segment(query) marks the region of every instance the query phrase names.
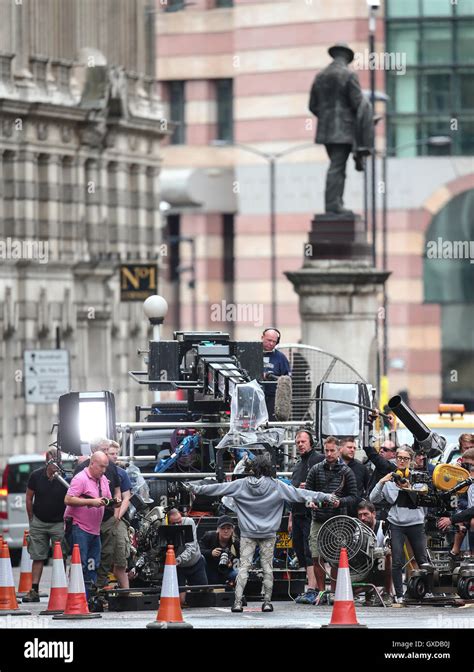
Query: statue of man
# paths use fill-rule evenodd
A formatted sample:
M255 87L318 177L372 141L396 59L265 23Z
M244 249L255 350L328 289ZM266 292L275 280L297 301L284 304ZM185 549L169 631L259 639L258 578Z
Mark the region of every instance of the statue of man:
M311 88L309 109L318 119L316 143L325 145L330 161L326 179L325 200L325 213L343 214L354 214L349 210L343 208L343 196L346 174L346 163L352 150L356 169L363 170L362 156L370 154L373 147L373 123L371 106L362 93L358 77L348 66L354 58L354 51L346 43L337 43L329 48L328 52L333 59L332 63L317 74Z

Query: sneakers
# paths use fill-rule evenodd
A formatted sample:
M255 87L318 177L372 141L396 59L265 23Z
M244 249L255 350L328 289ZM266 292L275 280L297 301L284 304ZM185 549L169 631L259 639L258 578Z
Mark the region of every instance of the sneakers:
M452 572L460 562L462 560L461 555L460 553L456 554L455 554L450 551L448 553L449 570Z
M273 612L273 606L271 602L269 601L264 601L261 608L262 612Z
M363 604L364 607L387 607L392 606L393 602L392 596L385 591L381 592L380 596L373 591L371 591L367 596L367 598Z
M391 606L396 608L405 607L405 601L404 597L394 597L393 603Z
M23 604L24 603L39 603L40 601L39 593L34 589L32 588L22 599Z
M231 612L236 613L242 613L243 611L243 609L242 602L236 600L231 608Z
M316 596L316 598L314 604L315 606L322 605L332 605L334 600L333 601L333 597L330 592L331 591L319 591Z
M308 591L297 596L295 603L300 604L306 604L313 605L315 604L318 593L315 589L309 589Z

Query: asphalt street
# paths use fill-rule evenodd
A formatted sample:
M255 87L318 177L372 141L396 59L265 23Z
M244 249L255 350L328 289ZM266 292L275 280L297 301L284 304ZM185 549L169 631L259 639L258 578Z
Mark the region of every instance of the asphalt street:
M274 613L261 613L260 602L249 602L242 614L232 614L229 608L218 607L196 608L187 608L183 610L184 619L195 628L210 629L271 629L275 628L298 629L317 629L330 622L332 607L324 606L298 605L290 601L274 601ZM369 628L418 630L423 629L474 629L474 603L461 607L412 606L401 608L370 608L357 606L358 621ZM0 616L0 628L80 629L133 628L145 628L147 624L156 619L156 611L120 612L105 612L98 618L87 620L53 620L51 616L40 616L39 612L47 607L48 597L43 597L40 604L18 605L22 608L31 611L31 616ZM50 582L51 568L46 566L40 589L46 592ZM18 585L19 569L14 567L15 584Z

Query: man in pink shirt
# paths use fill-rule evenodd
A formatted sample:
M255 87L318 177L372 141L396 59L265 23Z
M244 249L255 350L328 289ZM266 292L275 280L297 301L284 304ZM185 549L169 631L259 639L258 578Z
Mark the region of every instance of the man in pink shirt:
M110 498L111 494L108 481L105 475L105 471L108 465L108 457L103 451L97 451L91 456L90 465L77 474L72 480L64 501L67 506L64 515L65 520L72 517L72 543L79 545L86 592L88 597L92 583L95 584L97 576L97 569L100 563L101 550L100 529L103 516L105 503L103 498Z

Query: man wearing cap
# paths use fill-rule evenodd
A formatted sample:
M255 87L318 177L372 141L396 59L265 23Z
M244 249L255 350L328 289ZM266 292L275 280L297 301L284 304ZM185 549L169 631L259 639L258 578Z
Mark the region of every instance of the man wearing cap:
M330 162L326 180L325 201L325 213L343 214L354 214L343 207L343 196L346 173L346 164L354 145L358 145L353 154L357 170L363 170L361 156L368 154L373 146L373 141L370 134L373 129L372 111L369 103L364 98L357 75L348 67L354 58L354 51L346 43L337 43L329 48L328 53L334 59L332 63L316 75L310 94L309 109L318 119L316 143L325 145ZM359 137L363 128L365 137Z
M230 516L224 515L217 520L217 530L206 532L200 540L200 548L206 562L206 573L210 584L222 584L234 581L237 575L237 570L236 566L240 553L240 545L235 533L235 526Z

